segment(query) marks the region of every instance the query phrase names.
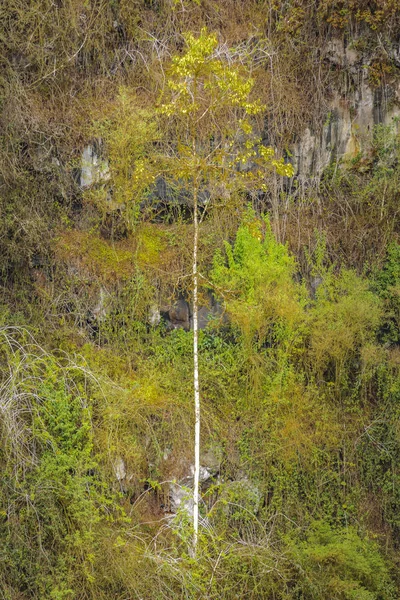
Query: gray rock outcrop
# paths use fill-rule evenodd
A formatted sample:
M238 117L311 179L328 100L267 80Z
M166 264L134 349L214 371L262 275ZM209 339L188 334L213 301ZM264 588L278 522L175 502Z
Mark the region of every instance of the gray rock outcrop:
M79 179L79 184L82 189L86 189L97 183L108 180L110 176L108 162L101 157L100 147L100 143L96 142L87 145L83 150L81 156L81 161Z
M314 178L319 179L326 167L332 162L342 159L351 159L370 147L374 126L378 124L392 125L400 115L400 83L391 82L372 87L368 70L370 59L354 48L356 44L347 47L343 39L331 39L326 54L326 60L331 63L332 68L343 74L343 82L335 88L328 103L325 120L322 127L310 123L294 146L291 159L300 183L309 183ZM398 48L394 48L394 57L398 55Z

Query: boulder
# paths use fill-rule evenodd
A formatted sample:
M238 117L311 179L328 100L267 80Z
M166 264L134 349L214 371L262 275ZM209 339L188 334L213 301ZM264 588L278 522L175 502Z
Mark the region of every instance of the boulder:
M97 142L86 145L81 155L81 161L79 179L79 184L82 189L86 189L97 183L108 180L110 176L109 166L107 161L101 158L101 153L100 151L101 143Z
M124 461L122 457L118 456L119 457L116 457L113 463L113 467L115 476L118 482L122 482L126 477L126 466Z

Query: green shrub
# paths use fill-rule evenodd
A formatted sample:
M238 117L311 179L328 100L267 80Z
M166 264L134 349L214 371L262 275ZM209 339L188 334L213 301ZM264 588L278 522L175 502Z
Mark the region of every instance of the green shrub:
M291 597L313 600L386 600L395 599L395 592L387 564L376 544L365 537L361 537L353 527L339 530L333 529L328 523L321 521L313 523L304 536L303 541L289 540L289 546L298 574L295 581L294 590Z

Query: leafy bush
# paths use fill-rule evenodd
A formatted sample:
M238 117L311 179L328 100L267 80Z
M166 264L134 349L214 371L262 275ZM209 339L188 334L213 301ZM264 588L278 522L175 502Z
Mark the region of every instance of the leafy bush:
M387 600L395 598L395 591L391 579L388 567L379 551L377 545L366 538L362 538L353 528L334 530L328 523L320 521L313 523L305 535L303 541L289 540L292 556L298 570L298 574L291 597L315 600L324 600L328 598L335 600Z
M238 230L233 248L229 243L225 244L226 259L219 251L215 255L211 277L217 293L222 296L233 323L238 326L245 340L250 343L256 339L259 346L265 343L288 342L301 325L305 300L304 290L294 281L295 261L289 254L286 247L276 242L267 218L260 219L249 209L243 223Z
M379 295L383 299L385 311L383 323L379 333L380 340L384 343L397 344L400 342L400 245L396 243L391 243L388 248L386 259L381 269L374 271L372 284L373 288Z
M327 274L326 278L318 288L316 302L311 314L311 331L310 340L312 360L315 368L324 371L332 363L334 372L333 380L338 385L346 386L347 370L350 363L359 353L363 345L374 341L376 333L382 317L381 305L378 297L370 291L368 282L359 277L353 272L343 269L337 277Z
M6 587L34 598L52 598L56 599L77 597L80 588L90 587L94 580L93 563L99 550L99 529L102 524L118 515L116 500L109 492L101 477L99 466L94 456L90 398L88 391L90 384L83 372L72 364L62 365L32 344L26 351L18 339L4 328L0 333L2 358L8 360L9 376L3 379L1 402L3 417L1 452L3 470L2 497L2 565L0 577Z

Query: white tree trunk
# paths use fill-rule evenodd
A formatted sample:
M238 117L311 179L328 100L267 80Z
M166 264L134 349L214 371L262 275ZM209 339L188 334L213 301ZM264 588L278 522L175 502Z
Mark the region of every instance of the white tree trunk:
M197 207L197 189L194 190L194 233L193 256L193 340L194 378L194 393L195 415L195 439L194 456L195 460L194 471L193 510L193 526L194 530L193 543L193 553L196 553L198 538L199 504L199 487L200 465L200 401L199 378L198 353L198 281L197 264L198 242L198 231L199 227Z

